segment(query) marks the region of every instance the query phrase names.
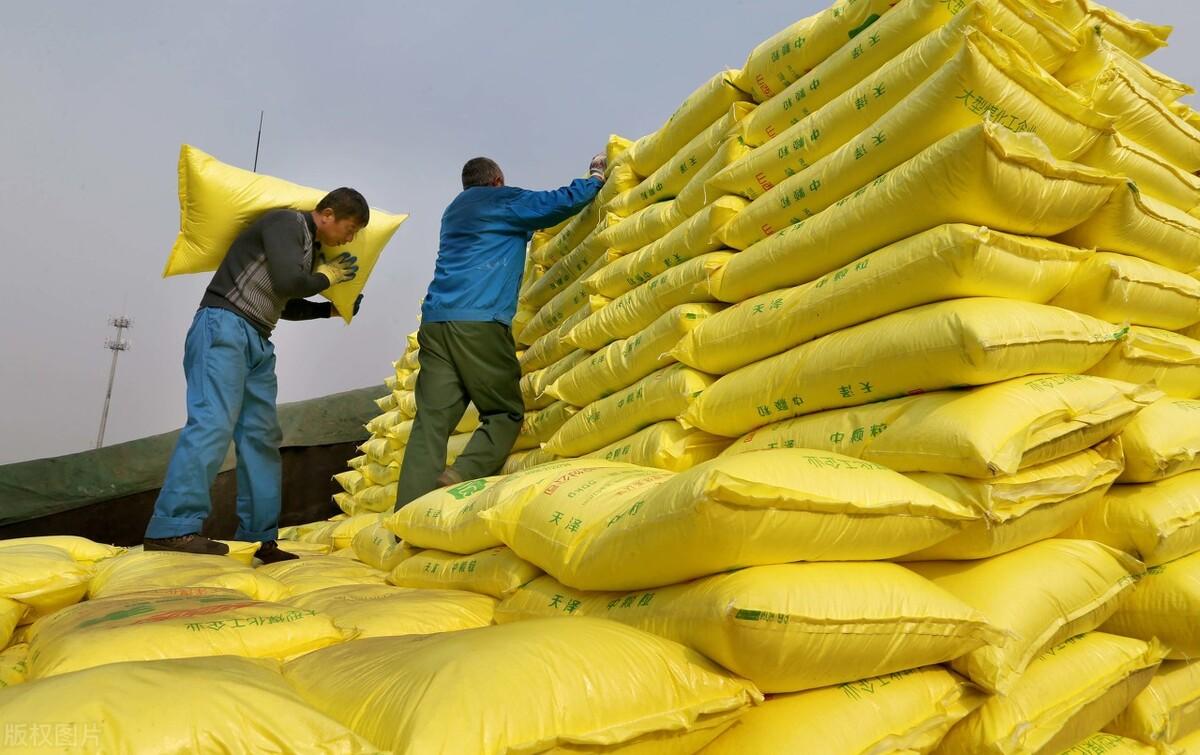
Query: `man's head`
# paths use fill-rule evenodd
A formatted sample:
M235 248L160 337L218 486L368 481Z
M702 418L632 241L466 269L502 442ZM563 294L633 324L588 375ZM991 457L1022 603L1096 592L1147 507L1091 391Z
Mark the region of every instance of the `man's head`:
M504 186L504 176L498 164L489 158L477 157L468 161L464 166L462 172L462 183L464 189L475 187L495 187Z
M334 247L349 243L353 240L358 231L367 225L369 220L369 208L362 194L352 188L342 187L332 191L321 200L312 214L315 224L318 239L323 246Z

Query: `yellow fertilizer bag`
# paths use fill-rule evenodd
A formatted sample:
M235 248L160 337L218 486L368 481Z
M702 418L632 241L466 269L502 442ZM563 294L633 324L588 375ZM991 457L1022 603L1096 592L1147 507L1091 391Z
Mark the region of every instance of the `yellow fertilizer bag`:
M51 613L78 602L87 594L91 572L90 568L79 565L66 550L51 545L25 544L0 548L0 597L22 604L30 609L24 620L31 620L36 616Z
M635 141L620 136L616 134L610 134L606 147L605 153L607 162L611 166L624 156L632 146Z
M343 491L351 495L355 495L363 490L373 484L365 478L361 472L356 470L349 470L333 475L333 479L341 487Z
M1053 73L1058 80L1069 86L1092 81L1108 69L1119 69L1130 79L1152 94L1163 103L1170 105L1182 97L1196 93L1193 87L1153 68L1104 38L1100 29L1096 29L1094 34L1082 36L1080 49L1062 67Z
M312 210L327 192L227 165L198 149L186 144L181 146L179 164L180 231L163 272L164 276L212 271L217 269L235 238L259 216L271 209L284 208ZM394 215L372 208L368 225L347 245L321 250L326 259L332 259L346 251L358 257L359 273L355 279L327 289L322 294L334 304L347 322L351 321L354 301L362 291L383 249L408 215Z
M1081 741L1072 747L1063 751L1062 755L1091 755L1098 752L1107 755L1158 755L1159 751L1154 747L1135 740L1117 735L1101 732L1092 735Z
M388 577L390 583L403 587L429 589L463 590L502 599L542 573L540 569L518 557L507 547L496 547L473 554L465 555L432 550L422 551L397 566Z
M368 461L380 464L386 464L390 462L392 455L403 449L404 442L386 437L373 437L358 446L357 450L368 457Z
M610 170L605 184L592 202L584 210L572 217L562 229L544 246L539 249L532 257L533 262L548 268L574 250L593 230L605 214L605 206L621 193L631 189L638 184L640 179L628 165L617 165Z
M1125 450L1126 465L1120 481L1130 483L1155 481L1200 469L1200 401L1169 398L1164 398L1147 408L1123 430L1121 437Z
M952 222L970 223L1019 234L1042 236L1058 234L1087 220L1107 201L1115 185L1114 179L1093 169L1054 160L1036 136L1026 133L1018 134L988 122L951 135L889 173L884 174L820 215L796 224L734 256L714 277L711 294L720 301L736 302L764 292L813 280L874 250L933 227ZM942 186L955 185L957 202L945 203ZM896 206L910 209L897 214Z
M534 468L557 460L558 459L541 448L517 453L509 456L501 470L501 474L508 475Z
M332 555L325 556L315 555L309 557L270 564L261 567L257 570L285 584L292 595L299 595L328 587L364 584L383 584L386 580L386 572L357 561Z
M540 409L547 408L557 400L549 391L549 387L562 376L591 356L590 352L567 345L569 352L566 356L547 367L525 374L521 379L520 386L524 403L528 409Z
M708 278L734 257L731 253L718 251L696 257L670 269L642 285L618 297L574 327L566 337L567 341L579 348L595 351L620 338L627 338L648 327L659 317L681 304L713 301Z
M1104 727L1106 731L1132 738L1138 741L1163 745L1175 742L1183 736L1200 729L1200 662L1164 661L1149 684L1116 719Z
M1081 520L1060 536L1093 540L1133 554L1148 565L1160 565L1200 551L1200 471L1192 471L1152 483L1114 486L1104 498L1089 508Z
M112 597L91 599L46 617L33 625L30 638L29 670L31 680L111 663L222 655L253 657L288 658L349 639L326 615L273 602L257 601L231 590L212 588L168 588Z
M383 523L386 528L400 537L404 542L419 548L436 548L464 553L471 553L497 544L477 516L481 509L495 504L497 497L490 492L505 480L499 476L476 479L432 491L411 502L384 519Z
M867 0L860 2L838 3L814 15L796 22L762 42L751 51L736 80L737 86L745 92L751 92L758 101L769 100L835 52L848 40L864 35L863 40L869 37L868 29L897 3L893 0Z
M396 481L367 488L355 496L353 505L350 510L342 509L347 513L355 516L372 513L376 514L388 511L394 506L398 484Z
M284 677L312 706L354 727L357 732L388 751L474 755L483 752L539 752L559 747L607 753L658 736L656 752L673 753L672 739L722 722L762 698L752 684L728 675L702 656L677 644L613 622L585 618L573 621L541 620L419 637L367 639L306 656L285 665Z
M1015 40L1046 70L1055 70L1077 47L1077 42L1065 29L1033 8L1034 3L1023 0L978 1L970 4L946 3L936 0L917 0L903 3L873 26L865 38L851 38L836 52L774 97L762 103L745 121L746 138L751 144L762 145L847 92L853 90L856 100L865 93L869 99L861 110L888 96L886 82L874 77L895 71L898 58L915 63L917 49L921 58L934 68L946 59L931 48L937 43L944 43L970 26L994 28ZM875 88L882 84L885 89L875 96Z
M986 296L1047 303L1069 283L1079 266L1092 253L1039 238L1016 236L966 224L950 224L931 229L886 247L811 282L792 288L773 291L745 300L705 320L681 339L673 354L682 363L713 374L723 374L827 334L898 311L946 299Z
M983 480L929 473L910 473L910 478L954 500L967 503L981 510L985 516L983 520L966 525L961 532L938 544L903 558L916 561L983 559L1009 552L1033 543L1053 537L1076 523L1094 506L1099 503L1122 470L1121 444L1111 439L1096 447L1057 461L1036 466L1012 475Z
M1196 631L1197 622L1200 618L1200 552L1170 562L1152 566L1121 603L1117 611L1102 627L1103 631L1146 640L1157 638L1169 648L1168 658L1175 660L1190 660L1200 656L1200 635Z
M28 675L28 643L17 643L0 650L0 690L26 682Z
M124 553L126 549L121 547L95 542L84 537L68 535L51 535L14 538L0 540L0 549L16 546L32 545L49 546L61 549L68 552L73 560L77 563L84 566L90 566L95 563Z
M834 408L843 408L903 395L967 385L983 385L1032 374L1049 373L1072 374L1085 372L1100 362L1124 335L1124 329L1094 318L1041 304L991 298L967 298L932 304L892 314L824 337L727 374L711 385L689 406L683 422L714 434L737 437L772 422ZM858 355L848 362L846 354Z
M1139 257L1180 272L1190 274L1200 273L1200 220L1150 196L1143 195L1135 184L1127 184L1113 191L1108 202L1088 220L1058 236L1058 240L1075 245L1100 248Z
M759 566L649 591L630 593L584 593L570 590L549 577L540 577L503 602L496 612L499 623L551 616L586 616L612 619L691 647L769 692L787 692L811 689L952 659L986 644L1002 643L1005 636L988 625L980 615L949 594L899 566L887 563L833 563ZM853 598L845 594L847 584L857 585Z
M1176 102L1169 105L1172 111L1195 128L1200 128L1200 113L1185 103L1180 102Z
M411 417L415 417L416 409L415 392L408 390L399 389L394 391L392 395L396 398L397 404L397 409L403 413Z
M674 361L670 353L683 338L709 318L722 310L725 305L710 303L681 304L666 312L647 327L630 337L613 342L586 358L564 373L545 389L548 393L575 406L582 407L620 390Z
M1016 379L965 391L936 392L806 416L769 425L740 438L725 453L731 455L771 448L819 448L879 463L901 472L938 472L978 478L1006 475L1082 451L1121 431L1144 408L1163 396L1160 392L1133 384L1087 376L1069 375L1044 375Z
M519 473L467 481L458 485L433 491L411 502L384 520L384 525L410 545L419 547L467 555L503 544L478 515L532 484L540 484L574 468L575 461L562 461ZM625 465L609 464L606 466L620 468Z
M1089 150L1078 157L1078 162L1119 175L1126 176L1136 184L1139 190L1147 196L1161 201L1194 217L1200 217L1200 177L1186 171L1153 152L1124 137L1118 130L1108 130L1098 139Z
M1059 753L1086 739L1109 722L1143 690L1153 677L1162 659L1162 650L1156 645L1098 632L1093 632L1072 638L1049 649L1030 664L1026 672L1006 695L994 696L952 728L933 752L948 755L971 753L1002 755L1039 752Z
M1006 554L979 561L935 561L906 564L910 568L978 610L996 627L1013 635L1006 645L982 647L954 661L950 666L989 691L1008 694L1018 685L1025 671L1038 655L1067 638L1095 629L1109 619L1127 597L1126 593L1142 570L1142 565L1131 557L1097 543L1077 540L1045 540Z
M415 550L406 543L399 541L396 535L386 528L382 516L379 521L359 531L353 538L352 548L358 561L379 570L389 572L403 560L415 554Z
M378 519L378 513L368 512L363 514L350 517L343 519L331 520L332 525L328 534L328 542L333 550L339 550L351 547L355 535L361 530L374 524Z
M276 601L289 595L289 588L269 575L227 557L167 552L144 552L131 552L97 565L87 593L90 601L126 594L162 588L208 587L234 590L256 600Z
M386 485L398 481L399 469L398 465L381 465L372 462L368 462L359 469L365 480L374 485Z
M1185 399L1200 399L1200 340L1159 329L1133 326L1126 338L1089 372L1094 375L1131 382L1152 384L1170 396Z
M966 33L979 34L976 27L988 29L983 9L975 2L971 12L961 13L949 25L920 39L905 51L875 70L868 73L852 88L838 93L821 106L804 113L807 97L825 91L822 79L811 74L819 86L815 93L810 82L808 87L766 102L747 117L741 129L746 143L755 147L752 151L715 172L707 181L708 188L715 193L735 193L755 199L786 178L804 170L846 143L850 138L875 122L963 50L969 39Z
M1114 119L1116 127L1125 135L1192 173L1200 169L1200 132L1121 69L1109 67L1093 79L1082 82L1074 88L1091 99L1097 112Z
M676 201L664 200L648 206L624 218L606 228L599 242L606 248L615 252L632 252L660 238L688 217L677 208Z
M735 133L738 123L755 107L751 103L737 102L730 107L728 113L712 122L709 126L684 145L660 167L644 179L639 185L615 198L608 206L608 210L623 217L663 200L676 197L703 165L709 161L726 138Z
M6 646L12 638L14 632L25 616L28 609L25 605L7 598L0 598L0 647Z
M518 341L532 346L539 338L549 333L578 311L591 305L591 296L584 286L584 280L608 262L605 258L599 258L592 263L577 280L562 289L553 299L540 309L520 333Z
M987 696L959 676L937 665L908 670L811 691L774 696L743 714L731 728L703 751L705 755L745 755L749 753L806 752L817 743L829 753L929 752L952 726L983 703Z
M638 139L628 151L628 163L639 176L648 177L664 164L684 146L729 110L735 103L747 100L744 90L734 84L739 72L726 70L715 75L688 96L663 126L653 133Z
M560 400L535 413L527 414L521 428L520 435L533 441L528 447L533 448L545 443L569 420L579 412L579 408ZM518 445L521 445L521 437L518 437Z
M673 419L686 411L688 407L713 381L713 377L679 364L672 364L653 373L617 393L592 403L566 421L545 444L546 451L555 455L567 457L578 456L592 452L659 421Z
M1101 252L1082 264L1068 286L1049 303L1112 322L1125 322L1170 330L1180 330L1200 321L1200 280L1148 261L1120 254Z
M739 133L742 129L740 125L738 129L719 146L713 156L693 174L692 178L679 193L673 203L682 220L691 217L725 193L717 190L710 191L707 187L707 182L714 176L737 161L747 156L751 150Z
M571 353L576 348L562 340L568 331L592 313L591 306L583 308L568 318L553 330L538 339L517 357L524 376L553 365Z
M1057 158L1071 159L1085 150L1112 122L1093 114L1086 103L1047 74L1015 44L998 35L992 38L973 30L967 34L967 42L954 58L860 134L846 133L844 145L815 163L790 175L768 174L774 186L765 192L756 192L752 185L745 194L758 198L721 231L721 237L730 247L742 249L792 224L816 215L882 174L913 157L941 139L983 121L1016 133L1035 133Z
M1200 752L1200 730L1191 734L1186 735L1173 742L1172 745L1188 755L1194 755L1194 753Z
M334 752L348 755L377 753L379 749L339 723L311 708L280 676L278 662L224 656L220 657L131 662L104 666L0 692L0 715L7 723L5 749L24 752L243 752ZM101 690L120 691L114 694L96 694Z
M556 481L530 488L482 514L495 534L517 553L567 585L580 589L626 590L660 586L740 567L798 561L876 560L893 558L941 542L979 514L883 467L833 454L797 449L782 449L713 460L676 475L632 466L623 469L588 469L583 465Z
M254 558L262 543L255 541L244 541L218 540L229 548L227 556L246 566L253 566Z
M1102 37L1136 58L1142 58L1165 46L1172 31L1172 26L1153 25L1144 22L1131 20L1114 10L1089 0L1052 0L1043 4L1046 11L1063 23L1073 28L1080 27L1098 28Z
M718 250L723 246L716 234L749 203L738 197L722 197L709 205L661 238L638 251L612 258L609 263L591 275L584 284L589 291L611 298L616 298L669 269L700 255Z
M553 299L556 295L576 281L597 259L609 250L603 240L605 231L620 221L619 215L607 213L597 224L596 228L572 251L552 265L546 273L533 284L521 291L519 298L520 306L531 308L530 320L538 309ZM519 329L514 321L513 330L519 332Z
M681 472L717 457L730 443L729 439L694 430L685 429L676 420L666 420L654 424L604 447L585 455L585 458L595 458L656 468L674 472Z
M290 598L287 604L330 616L336 625L347 631L355 632L358 638L429 634L475 628L492 624L496 600L486 596L458 590L427 589L415 590L387 585L346 585L326 588Z

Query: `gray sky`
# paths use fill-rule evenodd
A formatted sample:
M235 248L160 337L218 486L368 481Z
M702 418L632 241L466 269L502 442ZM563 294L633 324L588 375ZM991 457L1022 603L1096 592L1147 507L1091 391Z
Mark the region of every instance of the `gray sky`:
M275 334L281 401L297 400L381 382L402 350L433 268L440 214L459 189L458 174L464 160L481 153L499 160L511 185L553 188L580 174L611 131L633 138L655 129L690 91L723 67L739 67L752 46L787 24L829 4L813 0L564 2L557 0L419 2L86 2L0 0L5 19L0 27L0 197L6 240L0 308L4 330L0 372L0 463L84 450L94 444L109 364L107 317L123 310L134 319L133 350L121 356L106 441L117 442L177 428L185 418L182 341L209 276L159 277L178 228L176 167L179 145L185 141L241 167L251 167L259 109L266 111L259 170L315 187L355 186L374 207L413 215L391 242L367 286L363 312L350 328L337 321L282 323ZM1171 46L1148 61L1176 77L1200 85L1200 10L1193 0L1109 0L1121 12L1177 26Z

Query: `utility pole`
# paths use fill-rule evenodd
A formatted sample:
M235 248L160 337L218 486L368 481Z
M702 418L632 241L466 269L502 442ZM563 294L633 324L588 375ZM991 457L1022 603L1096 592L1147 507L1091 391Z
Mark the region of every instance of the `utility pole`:
M106 339L104 347L112 351L112 360L104 404L96 446L97 449L102 447L110 405L111 398L118 358L120 352L130 350L131 342L122 338L124 330L131 328L133 324L132 319L122 316L110 318L108 323L117 329L116 337Z

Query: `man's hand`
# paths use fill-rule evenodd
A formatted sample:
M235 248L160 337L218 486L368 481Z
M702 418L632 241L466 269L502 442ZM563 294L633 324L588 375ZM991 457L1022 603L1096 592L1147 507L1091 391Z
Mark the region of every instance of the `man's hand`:
M589 177L599 178L604 181L607 165L607 158L605 153L599 153L592 158L589 168Z
M358 273L357 258L346 251L334 260L324 262L318 266L316 273L323 275L328 279L331 286L354 279Z
M357 296L353 306L352 317L358 315L363 297L361 293ZM331 311L330 318L339 317L343 317L336 305L331 304Z

